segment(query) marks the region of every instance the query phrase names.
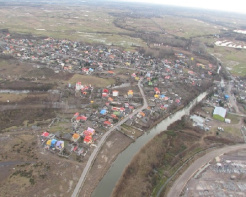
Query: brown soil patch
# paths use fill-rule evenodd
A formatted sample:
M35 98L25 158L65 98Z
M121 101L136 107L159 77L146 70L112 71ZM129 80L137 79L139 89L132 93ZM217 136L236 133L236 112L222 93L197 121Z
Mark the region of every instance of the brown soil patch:
M34 121L41 121L45 120L50 119L56 116L55 111L56 110L50 109L34 109L28 108L30 109L19 109L3 111L0 111L0 132L3 132L4 129L14 126L24 126L23 123L24 121L28 120L28 124L34 123Z
M27 81L20 80L18 81L7 81L0 84L0 89L6 89L19 90L23 90L40 91L46 91L53 88L53 84L49 83L39 83Z
M9 132L8 134L1 134L0 137L0 163L9 161L14 162L23 162L22 164L14 165L1 166L0 169L7 173L0 173L0 197L27 196L27 197L40 196L71 196L73 189L79 178L85 163L80 163L61 158L44 150L39 145L37 135L37 133L30 131Z
M46 81L47 79L52 81L55 80L67 80L71 78L74 74L66 72L63 72L55 73L53 69L47 68L41 68L37 69L38 68L31 70L24 75L24 77L29 78L37 78L42 81Z
M6 58L0 57L0 67L1 75L5 76L12 75L12 76L16 75L20 76L23 75L27 72L33 69L33 66L29 63L25 62L25 63L19 61L13 58Z
M112 78L106 78L108 79L101 78L94 76L89 76L77 74L74 74L73 77L68 80L67 83L70 83L75 84L77 82L81 82L83 84L88 85L90 84L95 87L105 87L114 83L115 83L115 80Z

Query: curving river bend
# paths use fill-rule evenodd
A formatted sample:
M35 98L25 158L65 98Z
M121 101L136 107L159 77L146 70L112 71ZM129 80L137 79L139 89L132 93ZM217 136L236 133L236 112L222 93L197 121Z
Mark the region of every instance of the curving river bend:
M130 163L133 158L140 150L147 143L154 137L161 132L166 130L169 125L179 120L185 115L189 115L191 109L203 99L206 97L207 93L208 92L204 92L197 97L184 108L176 112L165 119L158 124L150 130L137 139L136 141L129 146L121 153L118 156L111 166L110 168L98 185L92 194L93 197L109 197L111 194L114 188L121 176L124 170Z

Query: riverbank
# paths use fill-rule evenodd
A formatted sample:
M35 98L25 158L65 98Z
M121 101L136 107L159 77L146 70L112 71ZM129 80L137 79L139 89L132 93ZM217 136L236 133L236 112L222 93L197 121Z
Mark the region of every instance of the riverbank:
M93 191L94 191L98 184L107 172L116 158L117 158L119 154L127 148L130 144L134 142L134 140L129 137L121 132L117 131L114 131L109 137L104 144L98 155L95 160L87 176L85 183L84 183L82 188L80 194L81 195L91 196ZM151 128L158 124L159 123L164 119L168 117L168 113L167 115L163 117L163 118L156 121L149 127ZM144 134L144 131L141 133Z
M92 193L100 181L106 173L115 159L117 158L118 154L119 154L133 142L133 140L118 131L114 131L108 138L101 149L92 166L88 174L85 182L83 186L79 195L80 196L91 196Z
M202 93L192 101L184 108L183 109L171 114L166 118L162 119L161 123L160 123L147 132L146 132L133 143L128 146L116 159L113 163L108 171L100 182L97 187L94 191L92 195L93 196L110 196L110 195L113 190L115 185L120 178L124 170L135 155L139 152L141 148L153 138L161 132L167 129L168 126L173 123L180 119L183 116L189 114L191 109L199 102L206 97L207 93Z
M134 196L156 196L161 187L188 159L197 153L212 147L223 144L223 139L220 142L209 139L206 133L193 130L183 117L183 119L176 122L169 127L167 131L161 133L155 137L143 147L137 155L135 155L129 166L125 170L113 192L113 197L117 197L119 193L124 195L122 196L130 196L134 193Z
M81 190L80 195L92 196L91 195L93 191L94 191L98 184L110 168L115 159L116 159L121 152L127 148L130 144L134 142L135 141L120 132L116 131L106 140L106 141L103 146L95 160L89 172ZM158 119L152 123L148 128L152 128L159 124L162 121L170 116L170 114L166 114L163 117ZM173 114L180 110L181 110L186 106L180 105L171 113ZM141 134L143 135L146 131ZM109 146L110 143L110 148Z

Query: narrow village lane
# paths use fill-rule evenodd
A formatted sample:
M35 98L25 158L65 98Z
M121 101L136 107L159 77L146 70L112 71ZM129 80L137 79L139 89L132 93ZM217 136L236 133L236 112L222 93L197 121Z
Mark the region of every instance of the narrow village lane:
M82 187L88 173L98 153L108 137L117 127L121 125L125 122L131 117L135 115L144 109L146 109L148 105L147 100L145 96L144 92L141 85L142 79L140 79L138 83L138 86L144 102L142 107L138 109L137 109L131 114L127 116L123 119L120 121L104 134L100 141L98 142L97 146L93 151L89 158L87 163L76 186L73 192L72 197L77 197Z

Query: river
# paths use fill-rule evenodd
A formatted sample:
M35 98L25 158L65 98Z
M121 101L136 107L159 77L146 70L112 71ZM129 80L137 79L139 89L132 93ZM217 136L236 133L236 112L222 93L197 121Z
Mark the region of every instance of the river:
M124 170L130 163L133 158L140 150L147 143L154 137L161 132L166 130L169 125L179 120L185 115L189 115L191 109L198 103L203 99L206 97L207 93L206 92L201 94L197 97L187 106L181 110L178 111L168 117L162 121L150 130L146 132L133 143L129 146L121 153L118 156L111 166L110 168L98 185L94 191L92 195L94 197L100 197L104 196L106 197L110 196L114 188L121 176Z

